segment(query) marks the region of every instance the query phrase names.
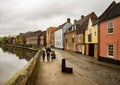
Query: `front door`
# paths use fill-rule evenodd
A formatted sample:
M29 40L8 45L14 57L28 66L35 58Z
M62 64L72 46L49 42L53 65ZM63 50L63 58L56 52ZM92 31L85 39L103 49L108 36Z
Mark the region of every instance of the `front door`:
M94 56L94 44L90 44L89 47L89 56Z

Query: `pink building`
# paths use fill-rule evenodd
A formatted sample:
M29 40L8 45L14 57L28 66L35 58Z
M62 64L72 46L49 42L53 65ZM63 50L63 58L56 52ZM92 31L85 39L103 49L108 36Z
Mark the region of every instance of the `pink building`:
M120 64L120 3L112 2L112 3L99 18L100 21L99 26L99 33L100 31L99 36L100 34L99 39L99 43L100 41L99 48L99 60L100 60L113 63L118 64Z

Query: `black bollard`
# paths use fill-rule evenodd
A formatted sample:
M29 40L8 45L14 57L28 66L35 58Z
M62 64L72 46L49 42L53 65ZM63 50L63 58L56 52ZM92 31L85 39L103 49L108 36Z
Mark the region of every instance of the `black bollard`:
M65 72L65 68L66 64L65 59L62 59L62 72Z
M66 68L66 63L65 59L62 59L62 72L69 73L73 73L73 68L67 67Z
M66 65L65 59L62 59L62 67L65 67Z

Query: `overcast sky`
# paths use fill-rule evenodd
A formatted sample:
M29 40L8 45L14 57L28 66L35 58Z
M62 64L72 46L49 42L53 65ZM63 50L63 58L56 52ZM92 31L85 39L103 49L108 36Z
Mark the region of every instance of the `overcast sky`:
M46 30L48 27L52 26L56 26L56 27L61 24L65 22L67 17L71 18L72 23L74 20L75 19L80 19L81 14L82 15L86 15L92 12L93 11L99 16L103 13L106 8L114 1L112 0L0 0L0 36L7 35L9 35L18 34L22 32L24 33L30 31L42 30ZM115 0L117 3L120 2L120 0Z

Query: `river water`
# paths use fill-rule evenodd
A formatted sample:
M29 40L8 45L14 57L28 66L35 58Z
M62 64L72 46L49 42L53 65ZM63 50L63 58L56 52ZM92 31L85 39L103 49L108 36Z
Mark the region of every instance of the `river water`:
M24 49L9 47L0 47L0 85L4 85L4 83L10 79L14 74L25 66L32 57L35 57L33 56L37 53L34 51Z

